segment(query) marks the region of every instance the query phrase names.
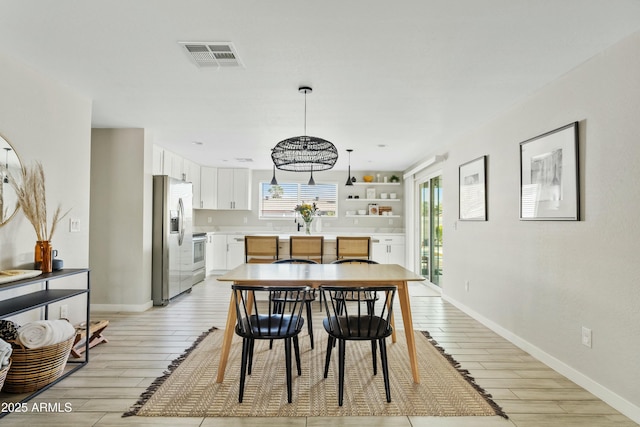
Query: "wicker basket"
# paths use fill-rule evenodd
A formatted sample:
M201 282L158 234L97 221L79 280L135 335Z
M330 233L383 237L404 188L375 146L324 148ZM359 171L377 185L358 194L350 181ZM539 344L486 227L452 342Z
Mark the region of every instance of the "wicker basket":
M72 335L69 339L60 343L35 349L28 349L19 344L13 343L14 346L11 358L12 362L9 371L6 376L4 387L1 391L12 393L24 393L36 391L53 382L62 375L74 341L75 335Z
M7 374L11 365L11 361L10 360L9 364L4 367L5 368L0 369L0 390L2 390L3 385L5 381Z

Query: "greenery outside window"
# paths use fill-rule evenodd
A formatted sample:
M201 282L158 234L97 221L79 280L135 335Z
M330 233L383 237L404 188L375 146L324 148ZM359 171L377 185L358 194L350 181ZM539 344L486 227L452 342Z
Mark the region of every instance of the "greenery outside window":
M281 183L273 186L269 183L263 181L260 185L260 191L259 218L264 219L292 219L296 217L295 206L304 203L315 203L319 211L319 215L323 217L337 217L337 202L338 188L337 184L322 184L310 185L299 183Z

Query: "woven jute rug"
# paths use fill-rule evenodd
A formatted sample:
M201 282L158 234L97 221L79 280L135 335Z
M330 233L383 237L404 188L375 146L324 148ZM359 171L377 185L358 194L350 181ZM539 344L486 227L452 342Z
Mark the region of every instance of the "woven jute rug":
M293 360L293 403L287 403L286 382L284 367L284 341L275 341L271 351L268 341L256 341L252 376L247 376L243 404L238 403L239 376L242 341L234 336L224 383L215 383L223 334L221 330L211 329L178 359L172 363L164 376L157 379L125 416L203 417L248 416L409 416L507 416L475 382L466 371L459 369L457 363L432 341L426 332L415 332L421 380L420 385L413 382L404 333L400 330L396 344L387 341L392 402L386 402L382 372L379 364L378 375L373 376L370 342L347 341L344 405L339 408L337 400L338 369L337 364L337 346L333 352L328 379L323 378L327 339L327 333L322 329L315 331L315 349L311 350L308 337L304 331L299 337L302 365L302 376L297 376Z

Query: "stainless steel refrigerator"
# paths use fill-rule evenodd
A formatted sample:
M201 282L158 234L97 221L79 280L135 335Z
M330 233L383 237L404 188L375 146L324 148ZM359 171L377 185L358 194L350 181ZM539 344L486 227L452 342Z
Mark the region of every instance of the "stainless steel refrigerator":
M193 284L192 207L192 184L163 175L153 176L153 232L152 255L152 292L153 304L157 306L168 304L170 299L186 291L190 291Z

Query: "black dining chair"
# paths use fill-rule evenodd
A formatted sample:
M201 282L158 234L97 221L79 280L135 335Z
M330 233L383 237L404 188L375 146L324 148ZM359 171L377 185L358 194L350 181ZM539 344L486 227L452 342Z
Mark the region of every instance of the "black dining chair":
M369 259L355 258L344 258L333 261L332 264L378 264L378 262ZM377 297L367 291L365 291L364 295L358 295L357 299L366 303L368 308L372 309ZM348 293L343 293L341 296L343 300L342 302L349 301L355 301L354 297ZM343 306L343 304L341 304L339 308Z
M310 340L311 349L314 349L314 340L312 318L312 312L311 303L316 300L316 289L312 289L306 294L304 302L306 307L307 319L307 328ZM274 264L318 264L315 260L305 259L289 258L291 259L283 259L272 262ZM272 301L276 307L280 307L282 300L286 298L291 299L291 295L274 295Z
M327 347L324 374L324 378L328 378L332 349L337 340L339 353L338 370L339 381L338 390L338 405L343 406L343 401L345 373L345 353L346 341L353 340L358 341L367 340L371 341L373 368L373 374L377 375L377 348L379 347L387 402L391 402L387 353L386 348L386 338L391 335L393 330L391 322L393 310L393 302L397 288L393 286L367 287L321 286L321 292L324 298L326 314L323 325L329 336ZM367 304L367 311L363 312L362 307L367 293L377 299L384 295L384 303L370 308ZM351 295L354 299L352 304L345 303L344 293Z
M255 340L284 340L285 350L285 362L288 402L292 403L291 346L293 342L298 376L301 376L301 367L298 337L304 323L302 315L303 303L309 290L307 286L285 287L264 287L241 285L233 285L232 289L237 319L235 333L243 338L240 380L239 395L238 401L242 404L246 375L252 374L253 353ZM265 301L271 301L276 294L289 295L293 298L283 300L282 308L278 311L274 310L273 305Z

